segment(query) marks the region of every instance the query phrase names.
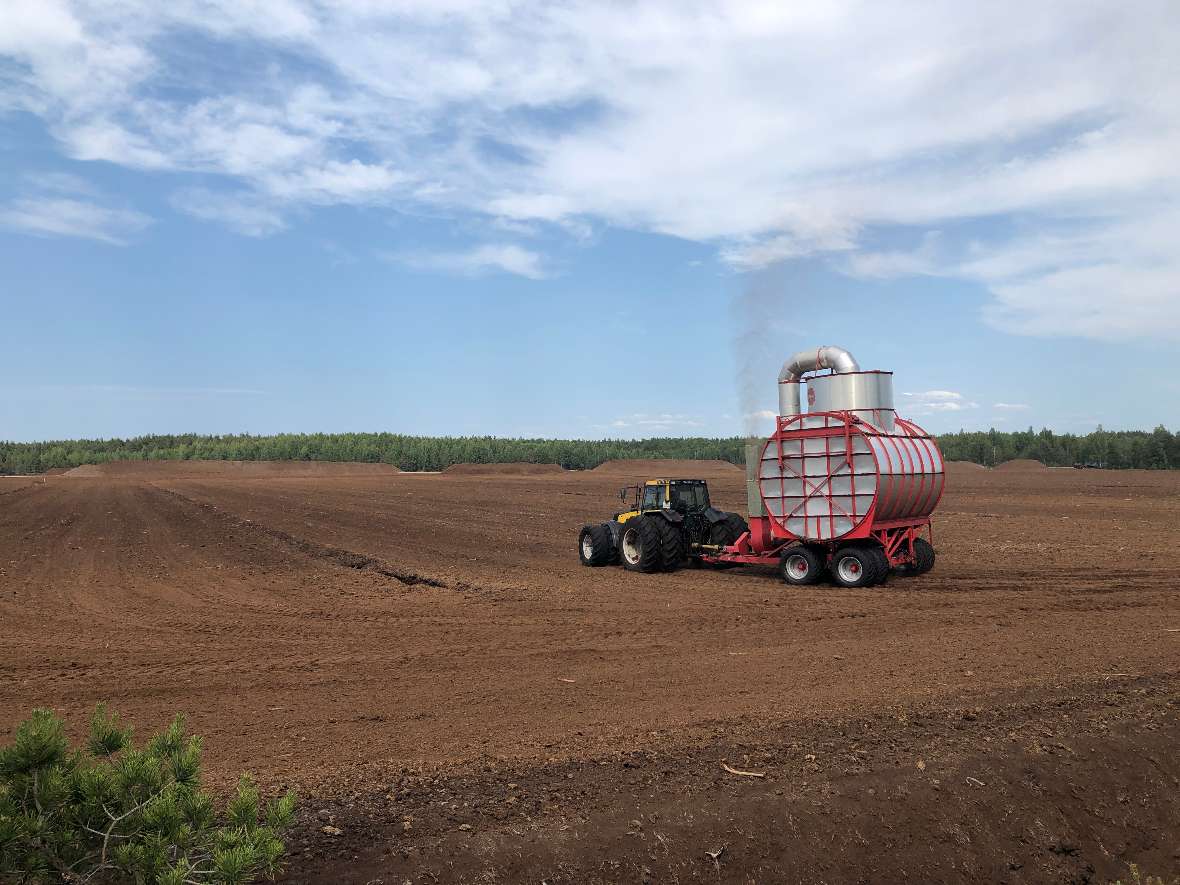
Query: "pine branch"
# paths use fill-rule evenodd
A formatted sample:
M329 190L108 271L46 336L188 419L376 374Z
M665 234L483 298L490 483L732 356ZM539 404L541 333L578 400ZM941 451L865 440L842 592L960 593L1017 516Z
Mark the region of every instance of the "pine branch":
M114 829L120 821L137 812L143 809L146 805L162 796L169 787L166 786L131 809L117 817L113 817L110 825L106 831L103 843L101 855L101 860L104 864L107 859L108 844ZM110 813L104 805L104 809L110 817Z

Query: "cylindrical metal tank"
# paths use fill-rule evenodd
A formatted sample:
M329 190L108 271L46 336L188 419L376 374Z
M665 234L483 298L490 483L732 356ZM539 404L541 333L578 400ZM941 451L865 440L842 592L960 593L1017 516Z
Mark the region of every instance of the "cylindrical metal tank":
M936 443L928 433L910 422L894 418L888 430L875 423L859 419L850 409L843 414L798 415L781 418L778 431L765 442L757 468L759 492L775 536L830 542L852 534L860 535L882 522L926 519L934 509L944 489L943 459Z
M813 376L807 379L807 392L808 412L847 411L887 432L893 432L895 415L891 372L875 371L857 371L855 372Z

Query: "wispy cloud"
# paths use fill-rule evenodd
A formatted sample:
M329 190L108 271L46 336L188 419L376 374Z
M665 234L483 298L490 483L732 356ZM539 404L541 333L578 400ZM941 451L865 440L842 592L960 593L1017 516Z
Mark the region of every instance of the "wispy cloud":
M153 223L149 216L129 208L111 205L99 189L80 176L63 171L29 171L18 180L18 195L5 203L0 203L0 227L40 236L62 236L89 239L115 245L125 245L131 236Z
M704 427L705 423L700 417L683 414L664 413L660 414L636 413L620 417L604 425L595 425L598 429L608 428L620 431L661 432L676 429L690 430Z
M1028 404L1020 403L997 402L993 404L993 408L1004 410L1028 410L1032 407Z
M0 226L42 236L62 236L84 238L115 245L124 245L130 236L152 223L149 217L134 210L113 208L78 199L55 196L40 196L16 199L7 204L0 204Z
M286 228L286 221L279 210L249 193L223 194L200 188L193 188L176 192L172 197L172 204L181 211L200 219L221 222L233 230L246 236L259 237L268 236Z
M537 280L545 279L550 275L540 254L513 244L485 244L463 251L432 252L422 251L399 253L386 252L381 255L383 259L421 270L436 271L467 276L475 276L490 272L503 272Z
M978 403L967 400L960 392L945 390L931 390L922 392L903 392L904 401L900 410L904 416L909 415L919 416L950 412L957 412L978 409Z

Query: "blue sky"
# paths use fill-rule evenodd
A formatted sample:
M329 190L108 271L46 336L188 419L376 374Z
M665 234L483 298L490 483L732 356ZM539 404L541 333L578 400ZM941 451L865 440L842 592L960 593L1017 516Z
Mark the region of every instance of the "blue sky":
M894 8L841 2L783 11L778 4L562 4L251 3L15 2L0 8L0 438L23 440L168 432L386 431L576 437L733 434L768 423L778 365L795 350L830 342L850 349L865 367L894 369L899 410L933 430L1180 426L1180 200L1180 12L1172 3L995 5L968 17L960 4Z

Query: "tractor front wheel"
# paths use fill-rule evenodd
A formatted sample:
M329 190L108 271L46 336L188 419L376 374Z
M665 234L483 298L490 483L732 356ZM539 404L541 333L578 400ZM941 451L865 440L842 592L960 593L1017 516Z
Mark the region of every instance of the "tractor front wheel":
M664 560L661 541L661 532L655 521L658 517L636 516L627 521L623 527L620 542L620 551L623 567L628 570L648 573L661 570Z

